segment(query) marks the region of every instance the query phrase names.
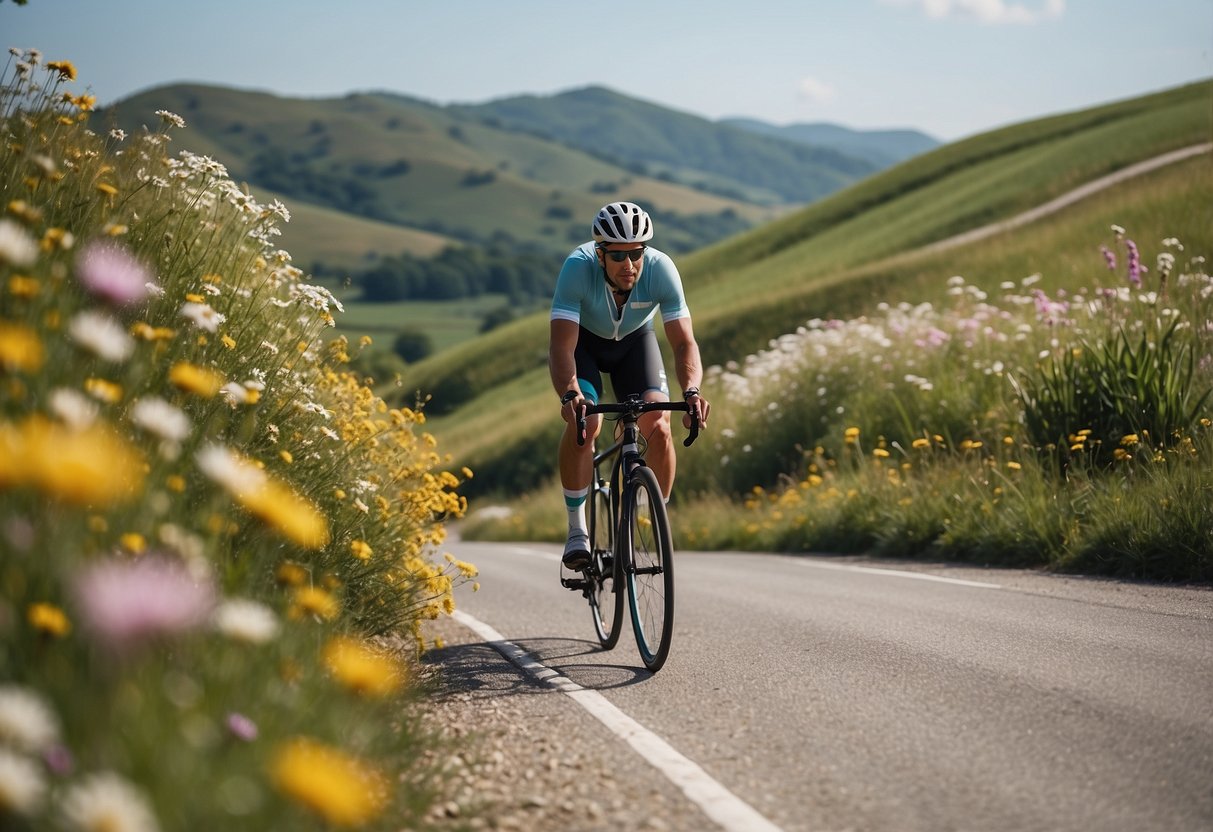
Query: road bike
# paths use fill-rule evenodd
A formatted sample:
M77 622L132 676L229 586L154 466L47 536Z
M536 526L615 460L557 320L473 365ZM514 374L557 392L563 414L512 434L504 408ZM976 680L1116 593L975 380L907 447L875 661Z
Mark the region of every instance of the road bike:
M618 404L586 405L578 424L578 442L585 443L585 417L592 415L616 416L621 423L621 436L613 445L593 455L594 472L588 497L588 519L591 559L576 578L562 578L563 586L582 591L589 604L598 638L604 649L613 649L620 636L625 593L628 599L634 635L644 665L651 673L659 670L668 658L674 618L674 588L672 564L672 540L665 503L654 472L644 462L645 443L638 426L639 416L650 411L689 411L686 402L645 402L635 395ZM699 424L693 421L684 445L690 446L698 436ZM609 478L603 474L609 468Z

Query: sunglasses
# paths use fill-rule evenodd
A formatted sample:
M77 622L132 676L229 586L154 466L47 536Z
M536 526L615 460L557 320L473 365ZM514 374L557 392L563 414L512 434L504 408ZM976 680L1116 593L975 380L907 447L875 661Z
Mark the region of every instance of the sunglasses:
M625 258L630 260L635 263L641 260L645 251L645 247L628 250L603 250L604 255L614 262L619 263L623 262Z

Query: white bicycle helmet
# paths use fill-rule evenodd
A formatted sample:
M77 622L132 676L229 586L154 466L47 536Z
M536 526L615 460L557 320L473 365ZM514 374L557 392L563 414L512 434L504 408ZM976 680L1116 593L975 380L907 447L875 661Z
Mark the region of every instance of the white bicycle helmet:
M601 244L643 242L653 238L653 227L649 215L636 204L628 202L616 202L605 205L598 213L592 225L592 232L595 242Z

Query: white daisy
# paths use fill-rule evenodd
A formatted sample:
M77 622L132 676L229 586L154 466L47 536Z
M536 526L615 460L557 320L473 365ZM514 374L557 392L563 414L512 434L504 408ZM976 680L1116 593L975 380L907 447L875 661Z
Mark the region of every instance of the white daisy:
M75 430L81 430L93 424L98 416L99 409L97 404L80 391L70 388L57 388L50 395L50 409L57 417Z
M11 265L19 267L32 265L37 258L38 248L37 242L18 224L8 219L0 219L0 261L5 261Z
M69 324L68 332L74 342L105 360L116 363L124 361L132 354L135 348L135 342L119 323L102 313L90 309L76 315Z
M226 320L225 316L219 313L207 304L191 302L186 302L181 307L180 314L190 320L198 327L212 333L216 332L219 326Z
M28 689L14 685L0 686L0 742L27 752L40 752L55 744L59 738L59 725L56 715L42 699Z
M158 397L150 396L138 400L132 408L130 414L132 422L142 429L163 439L174 442L181 442L189 436L192 429L192 424L189 418L181 409Z
M0 815L13 814L33 815L41 809L47 789L40 767L28 758L14 753L6 749L0 748Z
M101 830L108 832L158 832L159 826L144 796L129 783L115 774L107 772L90 776L83 782L69 788L65 793L61 806L62 813L70 828L86 832Z
M215 610L214 625L218 631L232 639L253 644L263 644L276 637L279 630L279 622L271 609L261 603L248 599L234 598L225 601Z

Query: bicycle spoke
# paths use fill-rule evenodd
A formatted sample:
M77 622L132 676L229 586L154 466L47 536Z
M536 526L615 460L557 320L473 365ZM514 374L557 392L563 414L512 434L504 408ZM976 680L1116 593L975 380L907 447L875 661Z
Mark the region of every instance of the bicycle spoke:
M668 654L673 618L673 581L668 522L655 477L648 468L640 468L633 474L628 521L632 562L628 575L632 616L638 646L646 667L654 672L662 666Z

